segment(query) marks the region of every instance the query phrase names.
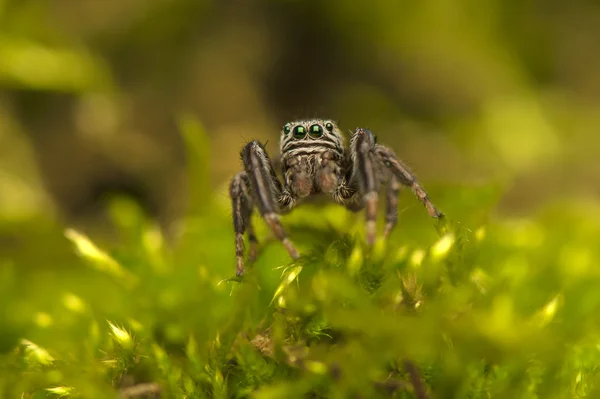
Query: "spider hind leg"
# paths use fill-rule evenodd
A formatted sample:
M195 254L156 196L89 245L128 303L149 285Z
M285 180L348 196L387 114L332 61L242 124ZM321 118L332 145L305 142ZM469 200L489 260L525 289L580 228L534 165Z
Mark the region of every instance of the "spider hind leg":
M388 169L393 173L400 183L412 189L413 192L419 200L425 207L430 216L436 218L441 218L445 215L438 210L430 200L427 193L407 166L400 161L391 149L382 145L376 145L374 149L375 154Z

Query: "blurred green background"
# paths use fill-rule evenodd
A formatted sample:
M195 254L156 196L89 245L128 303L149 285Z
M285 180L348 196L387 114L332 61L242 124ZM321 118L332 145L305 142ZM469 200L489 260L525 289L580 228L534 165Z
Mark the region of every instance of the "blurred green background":
M335 118L347 132L358 126L371 128L409 164L425 182L452 184L478 184L499 181L507 187L501 209L519 212L561 196L598 198L600 177L598 162L600 116L600 7L595 1L379 1L371 3L342 1L74 0L1 0L0 5L0 68L1 174L0 207L2 219L18 220L52 212L74 223L94 216L105 193L122 191L134 196L165 223L179 216L187 194L184 147L176 126L176 117L183 112L194 114L204 125L210 141L210 170L212 186L225 194L223 183L240 168L238 150L251 138L269 141L268 150L276 154L279 127L290 119L310 117Z
M599 224L600 169L600 5L597 1L485 0L358 1L328 0L0 0L0 355L9 360L20 339L28 338L59 353L81 353L60 343L64 333L73 342L81 338L83 327L62 313L73 291L94 309L98 321L110 317L121 321L145 308L147 323L163 325L160 335L180 343L188 331L203 331L197 339L208 343L238 308L231 310L227 289L215 283L234 274L233 237L227 194L228 179L241 168L239 149L252 138L266 142L270 155L277 155L279 129L285 121L313 117L332 118L347 132L359 126L371 129L415 171L440 209L472 231L491 221L505 222L485 258L492 274L500 263L510 270L558 261L558 268L581 264L582 271L597 260L591 251ZM148 280L136 306L128 303L130 293L83 267L62 231L71 226L105 245L124 268L145 276L147 265L163 271L176 264L181 270L162 288L163 277ZM437 236L421 207L406 190L400 201L401 220L392 249L403 243L427 247ZM263 255L259 309L267 307L280 278L274 267L290 261L276 244ZM29 392L69 380L66 370L17 385L0 380L0 393ZM554 279L536 276L526 282L541 287L527 309L541 306L560 292ZM209 300L216 308L180 325L191 303L201 307ZM342 232L347 226L344 211L327 208L326 218ZM301 238L312 211L287 218ZM513 254L504 245L520 251L540 250L538 263ZM513 219L541 216L539 223L511 224ZM88 380L87 396L100 395ZM300 238L299 247L319 252ZM544 252L538 241L557 253Z

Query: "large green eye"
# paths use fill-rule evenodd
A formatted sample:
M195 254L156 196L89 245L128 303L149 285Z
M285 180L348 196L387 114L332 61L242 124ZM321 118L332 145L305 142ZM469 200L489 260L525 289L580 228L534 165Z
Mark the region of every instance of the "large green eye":
M285 135L288 135L291 131L291 127L288 125L290 124L286 124L283 128L283 133L284 131Z
M328 122L325 124L325 128L329 131L332 132L334 127L333 124L334 123Z
M318 124L313 124L315 125L310 126L309 133L311 136L317 138L322 136L323 132L323 131L322 127Z
M305 137L306 135L306 130L303 126L299 125L293 129L293 134L296 139L301 139Z

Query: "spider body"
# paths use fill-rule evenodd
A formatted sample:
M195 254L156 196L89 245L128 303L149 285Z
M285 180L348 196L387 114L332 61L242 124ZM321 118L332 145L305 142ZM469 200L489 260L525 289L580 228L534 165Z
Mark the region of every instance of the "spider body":
M252 209L257 208L274 234L283 244L292 258L297 259L298 253L279 221L279 215L288 212L308 196L321 193L328 195L333 201L355 212L365 208L366 218L366 239L369 246L374 243L376 235L375 223L380 186L388 181L387 193L385 237L389 235L397 221L397 204L400 184L410 187L432 217L439 218L443 216L429 200L427 194L410 171L388 147L376 143L375 135L367 129L357 128L351 136L349 148L345 149L344 136L335 123L329 120L314 119L291 122L283 126L280 137L280 154L283 182L278 177L263 145L257 141L251 141L241 151L244 170L233 177L230 186L236 242L237 276L244 273L244 233L248 234L250 245L249 259L255 258L257 241L251 222Z
M325 193L333 195L339 186L339 180L345 168L345 159L344 138L341 131L331 122L325 122L317 120L290 122L283 127L280 143L280 149L283 179L284 186L288 187L290 195L289 201L293 203L298 199L304 198L312 194Z

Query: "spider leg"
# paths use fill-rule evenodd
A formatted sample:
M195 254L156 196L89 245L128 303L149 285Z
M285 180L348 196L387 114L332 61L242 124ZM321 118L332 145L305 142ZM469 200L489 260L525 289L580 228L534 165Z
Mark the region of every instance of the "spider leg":
M427 194L411 171L397 157L392 150L387 147L380 145L375 145L374 153L389 170L391 171L401 184L411 188L414 193L426 208L430 216L436 218L440 218L444 216L443 213L438 210L429 199Z
M366 211L366 240L369 245L373 245L376 237L376 219L379 184L376 161L374 158L373 150L375 147L375 136L369 130L357 128L351 138L350 150L353 163L353 169L351 181L358 186L358 190L362 196L364 207Z
M248 256L248 260L252 261L256 258L258 242L252 222L253 204L251 199L250 188L250 184L249 179L247 173L243 172L243 184L242 188L245 200L245 206L241 209L243 209L243 218L248 236L250 246Z
M250 247L248 255L248 259L249 261L253 261L256 259L258 242L254 229L251 222L251 216L252 212L251 209L248 218L247 231L250 244Z
M352 172L349 181L337 190L341 203L344 198L346 207L354 211L364 208L366 209L366 239L369 246L374 243L376 235L376 218L378 195L381 177L384 172L389 175L389 185L387 193L386 222L384 236L388 237L396 224L398 215L397 208L400 184L410 187L418 198L425 206L430 216L437 218L443 217L442 213L431 203L426 192L409 169L396 156L390 148L376 144L374 133L366 129L357 128L351 138L350 150L352 165ZM362 195L362 200L353 196L357 190ZM380 169L383 167L388 168L387 172ZM345 189L347 195L343 195Z
M386 223L384 231L384 237L388 238L391 232L395 227L397 223L398 217L398 198L400 190L400 184L397 178L394 174L390 175L387 191L386 216Z
M232 204L234 228L236 235L236 274L239 275L243 274L244 268L244 263L243 259L244 251L244 246L243 235L247 230L250 243L250 248L249 259L255 257L257 241L251 221L252 208L253 206L250 194L249 186L250 182L247 173L243 171L237 174L232 180L229 189L230 196Z
M279 220L280 206L289 206L290 197L284 190L279 180L276 175L269 158L263 146L257 141L252 141L243 148L241 153L245 171L249 179L251 189L254 195L255 203L265 221L276 237L281 241L288 252L293 259L299 258L298 252L285 231ZM238 275L243 274L243 264L242 268L237 270Z

